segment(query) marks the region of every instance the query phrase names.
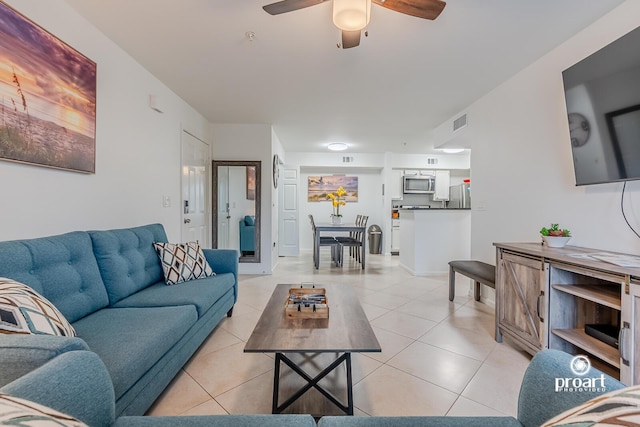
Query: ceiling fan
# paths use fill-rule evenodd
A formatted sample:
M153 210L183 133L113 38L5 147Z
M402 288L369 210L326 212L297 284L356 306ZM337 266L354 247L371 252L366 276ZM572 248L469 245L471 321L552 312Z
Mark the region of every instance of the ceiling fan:
M368 25L370 17L370 8L372 2L388 9L401 13L421 18L432 20L437 19L447 3L440 0L333 0L333 22L342 32L342 48L347 49L360 45L361 30ZM263 10L272 15L276 15L301 9L325 2L330 0L284 0L264 6Z

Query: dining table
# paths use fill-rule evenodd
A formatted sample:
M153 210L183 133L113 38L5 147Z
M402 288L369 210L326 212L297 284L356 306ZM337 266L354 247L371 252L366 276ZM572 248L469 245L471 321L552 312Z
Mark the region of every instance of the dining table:
M337 224L331 223L317 223L315 225L316 229L314 245L315 245L315 249L314 253L316 254L315 264L315 268L319 269L320 238L321 234L340 232L354 232L361 237L360 254L361 268L365 269L365 257L366 239L365 226L361 225L357 225L354 223L341 223Z

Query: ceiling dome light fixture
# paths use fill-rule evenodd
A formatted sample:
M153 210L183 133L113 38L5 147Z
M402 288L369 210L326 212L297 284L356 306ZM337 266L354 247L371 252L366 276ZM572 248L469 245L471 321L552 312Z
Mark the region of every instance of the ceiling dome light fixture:
M464 151L464 149L462 148L446 148L441 150L444 151L442 152L449 154L455 154Z
M368 25L370 20L371 0L333 0L333 22L336 27L344 31L360 31Z
M327 148L330 150L335 151L343 151L347 149L348 148L348 144L342 142L339 142L335 143L330 143Z

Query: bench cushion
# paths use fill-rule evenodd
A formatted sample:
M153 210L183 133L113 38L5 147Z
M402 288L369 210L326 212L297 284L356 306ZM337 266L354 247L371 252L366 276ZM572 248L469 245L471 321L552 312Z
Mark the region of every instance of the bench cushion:
M448 262L455 272L457 272L471 278L484 284L495 288L495 266L480 261L470 260L456 260Z
M197 313L194 306L181 306L145 308L106 308L84 318L73 324L79 337L85 341L91 350L98 354L106 366L112 378L116 399L120 397L181 339L197 321Z

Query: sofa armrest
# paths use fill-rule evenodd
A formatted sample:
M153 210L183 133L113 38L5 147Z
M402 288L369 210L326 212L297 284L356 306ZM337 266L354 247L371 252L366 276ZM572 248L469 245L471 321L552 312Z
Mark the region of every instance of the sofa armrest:
M0 389L0 392L32 401L72 416L91 426L111 426L115 420L115 399L111 379L105 365L95 353L88 351L71 351L54 358L37 369L21 377Z
M518 403L518 420L526 427L532 427L541 425L549 419L571 408L579 405L593 398L608 392L623 388L624 384L592 367L588 373L581 377L572 372L570 364L574 356L558 350L542 350L535 355L525 373L520 391ZM598 378L595 382L597 390L565 391L556 391L556 384L563 386L563 379L570 381L575 378L583 379L588 378Z
M0 387L9 383L43 365L60 354L76 350L90 350L85 341L77 337L68 337L45 335L36 335L8 334L3 336L0 345L0 359L2 367L0 370Z
M233 249L203 249L203 252L208 262L216 274L233 273L237 283L238 267L238 263L239 255L237 250Z

